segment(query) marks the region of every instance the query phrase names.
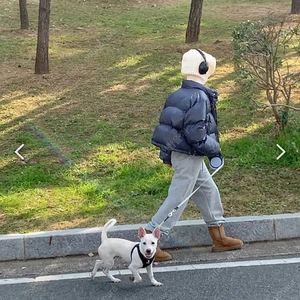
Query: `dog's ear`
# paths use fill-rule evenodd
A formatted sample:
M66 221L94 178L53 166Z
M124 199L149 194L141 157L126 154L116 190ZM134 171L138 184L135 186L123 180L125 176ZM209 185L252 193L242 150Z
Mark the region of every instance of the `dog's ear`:
M156 227L153 232L152 234L158 239L160 238L160 227Z
M138 236L140 239L144 237L146 234L146 233L145 229L141 226L140 225L138 232Z

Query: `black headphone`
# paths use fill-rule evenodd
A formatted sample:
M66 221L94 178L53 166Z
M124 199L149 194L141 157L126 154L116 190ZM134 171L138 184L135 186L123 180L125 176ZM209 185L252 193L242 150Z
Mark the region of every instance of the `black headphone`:
M207 64L205 55L201 50L197 49L196 49L200 54L203 58L204 61L201 62L199 66L199 73L202 75L207 73L208 69L209 69Z

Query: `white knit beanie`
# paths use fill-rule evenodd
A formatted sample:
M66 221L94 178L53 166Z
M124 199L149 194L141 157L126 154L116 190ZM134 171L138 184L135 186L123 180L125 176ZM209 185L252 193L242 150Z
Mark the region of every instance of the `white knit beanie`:
M211 76L214 72L216 67L216 59L211 55L201 50L201 51L205 56L206 61L208 68L208 72L205 74L200 74L199 71L199 67L200 65L204 60L202 56L197 50L193 49L192 49L187 52L183 54L181 66L181 73L187 75L191 75L195 76L199 78L201 82L206 82L206 81L210 75Z

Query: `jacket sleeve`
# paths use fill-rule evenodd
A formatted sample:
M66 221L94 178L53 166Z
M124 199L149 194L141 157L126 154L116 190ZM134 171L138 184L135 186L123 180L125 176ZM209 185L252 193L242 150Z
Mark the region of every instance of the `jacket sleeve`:
M162 150L160 152L159 158L160 156L160 158L163 162L165 164L171 164L171 152L166 152Z
M186 113L184 124L184 133L186 140L190 147L200 154L209 157L219 156L221 152L220 150L220 146L217 135L215 133L211 133L211 125L215 126L215 122L211 119L212 115L208 111L207 102L204 97L199 97L196 102Z

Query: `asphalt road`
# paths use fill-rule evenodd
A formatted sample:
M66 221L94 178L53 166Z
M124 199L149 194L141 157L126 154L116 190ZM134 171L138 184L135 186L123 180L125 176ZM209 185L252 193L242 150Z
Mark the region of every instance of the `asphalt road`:
M3 273L0 277L0 300L39 300L46 299L52 300L128 299L161 299L201 299L232 300L239 299L264 300L275 299L300 300L300 240L268 243L247 244L243 250L219 254L212 254L208 248L198 249L185 249L173 251L174 261L166 264L157 264L154 268L155 278L164 284L160 287L152 286L146 274L142 273L143 281L134 285L129 279L129 275L115 275L123 281L116 284L112 283L100 272L94 281L87 278L96 257L75 257L56 260L44 260L21 262L12 262L0 263L0 269ZM122 263L117 261L116 269L127 271ZM63 274L69 274L69 279Z

